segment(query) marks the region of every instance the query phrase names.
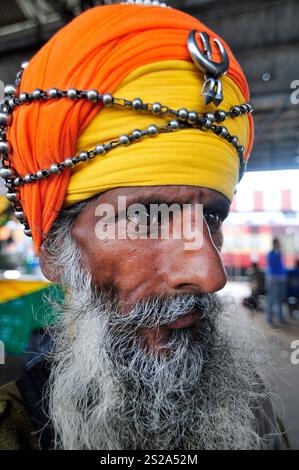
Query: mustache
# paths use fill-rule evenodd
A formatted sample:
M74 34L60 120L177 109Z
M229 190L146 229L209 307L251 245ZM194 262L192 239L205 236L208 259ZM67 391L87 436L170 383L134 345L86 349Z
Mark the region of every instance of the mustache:
M221 309L220 300L216 294L202 294L198 295L192 294L177 294L169 297L161 296L153 296L146 299L139 300L130 310L125 313L121 312L119 308L110 310L109 321L110 326L115 327L124 328L128 327L137 329L142 327L153 328L161 327L174 322L187 314L191 311L198 315L199 320L212 317L216 317Z

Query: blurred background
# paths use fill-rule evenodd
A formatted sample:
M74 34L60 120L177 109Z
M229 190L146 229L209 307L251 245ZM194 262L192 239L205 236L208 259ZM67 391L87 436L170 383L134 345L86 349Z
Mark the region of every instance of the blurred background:
M255 111L255 142L247 172L233 202L231 212L224 225L224 240L223 257L230 281L223 292L233 296L238 308L233 320L238 321L238 315L244 317L266 336L275 366L272 383L273 392L278 395L283 406L279 411L293 448L299 449L299 190L299 1L295 0L174 0L166 3L197 17L226 40L243 68L248 79ZM49 341L43 330L46 319L42 298L51 287L43 277L30 240L24 236L22 226L14 219L12 211L6 200L4 187L0 181L0 385L15 378L24 368L48 349ZM46 0L0 0L0 94L4 84L13 82L18 68L23 61L28 59L60 28L81 12L95 5L117 3L112 1ZM267 322L267 279L271 263L268 255L272 248L272 238L278 238L281 246L280 253L284 271L284 292L281 301L283 320L277 324L275 310L279 308L278 301L274 306L275 327Z

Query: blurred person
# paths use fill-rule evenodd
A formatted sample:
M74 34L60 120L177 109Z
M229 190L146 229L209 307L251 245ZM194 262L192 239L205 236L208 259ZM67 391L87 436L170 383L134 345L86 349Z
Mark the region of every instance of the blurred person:
M175 9L131 2L127 4L95 7L80 15L55 35L33 58L23 72L20 87L22 105L18 105L7 136L12 142L14 174L10 179L7 165L4 172L17 215L25 224L26 235L32 235L44 275L61 286L65 294L65 301L55 306L58 322L51 332L53 347L47 359L28 370L24 376L0 390L0 447L15 449L114 449L118 450L259 449L282 449L284 442L275 418L269 391L254 360L237 336L225 331L222 326L224 307L216 294L227 282L220 254L222 243L222 223L228 213L236 186L243 174L252 145L253 127L247 82L241 69L226 43L198 20ZM131 239L127 238L101 239L97 234L99 205L113 207L118 215L110 220L109 227L117 227L124 221L126 229L136 224L146 233L151 222L148 205L157 203L178 204L179 210L168 223L171 229L186 204L190 206L193 221L200 203L203 211L202 226L194 231L202 237L202 245L192 250L185 249L186 233L180 238ZM144 217L128 216L127 209L134 203L142 204ZM126 196L126 209L118 212L119 198Z
M265 295L265 274L259 267L257 262L252 262L252 265L247 270L246 274L248 274L251 291L251 295L243 299L242 304L252 310L256 310L261 307L260 302L259 296Z
M281 324L285 323L283 315L283 308L286 292L286 272L283 261L280 242L278 238L274 238L272 244L272 249L267 256L267 320L270 325L274 325L273 319L275 310L276 310L278 319Z
M294 314L297 313L299 305L299 258L296 262L294 269L291 269L287 270L287 297L289 309L289 313L291 317L294 317Z

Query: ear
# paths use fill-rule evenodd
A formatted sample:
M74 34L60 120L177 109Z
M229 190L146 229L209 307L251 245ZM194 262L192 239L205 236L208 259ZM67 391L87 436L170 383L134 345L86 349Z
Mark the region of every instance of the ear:
M45 245L42 243L40 251L39 256L40 265L42 272L47 279L55 283L59 283L60 279L60 273L56 266L51 265L51 258L47 249Z

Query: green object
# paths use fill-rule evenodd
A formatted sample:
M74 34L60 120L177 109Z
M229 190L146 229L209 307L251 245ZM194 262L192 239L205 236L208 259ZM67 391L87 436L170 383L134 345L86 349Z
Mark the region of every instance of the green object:
M54 324L57 319L47 304L45 297L51 296L60 302L63 298L63 293L55 284L51 286L0 304L0 339L4 344L5 348L5 352L9 354L22 355L29 342L30 337L32 330L40 328L50 324Z

